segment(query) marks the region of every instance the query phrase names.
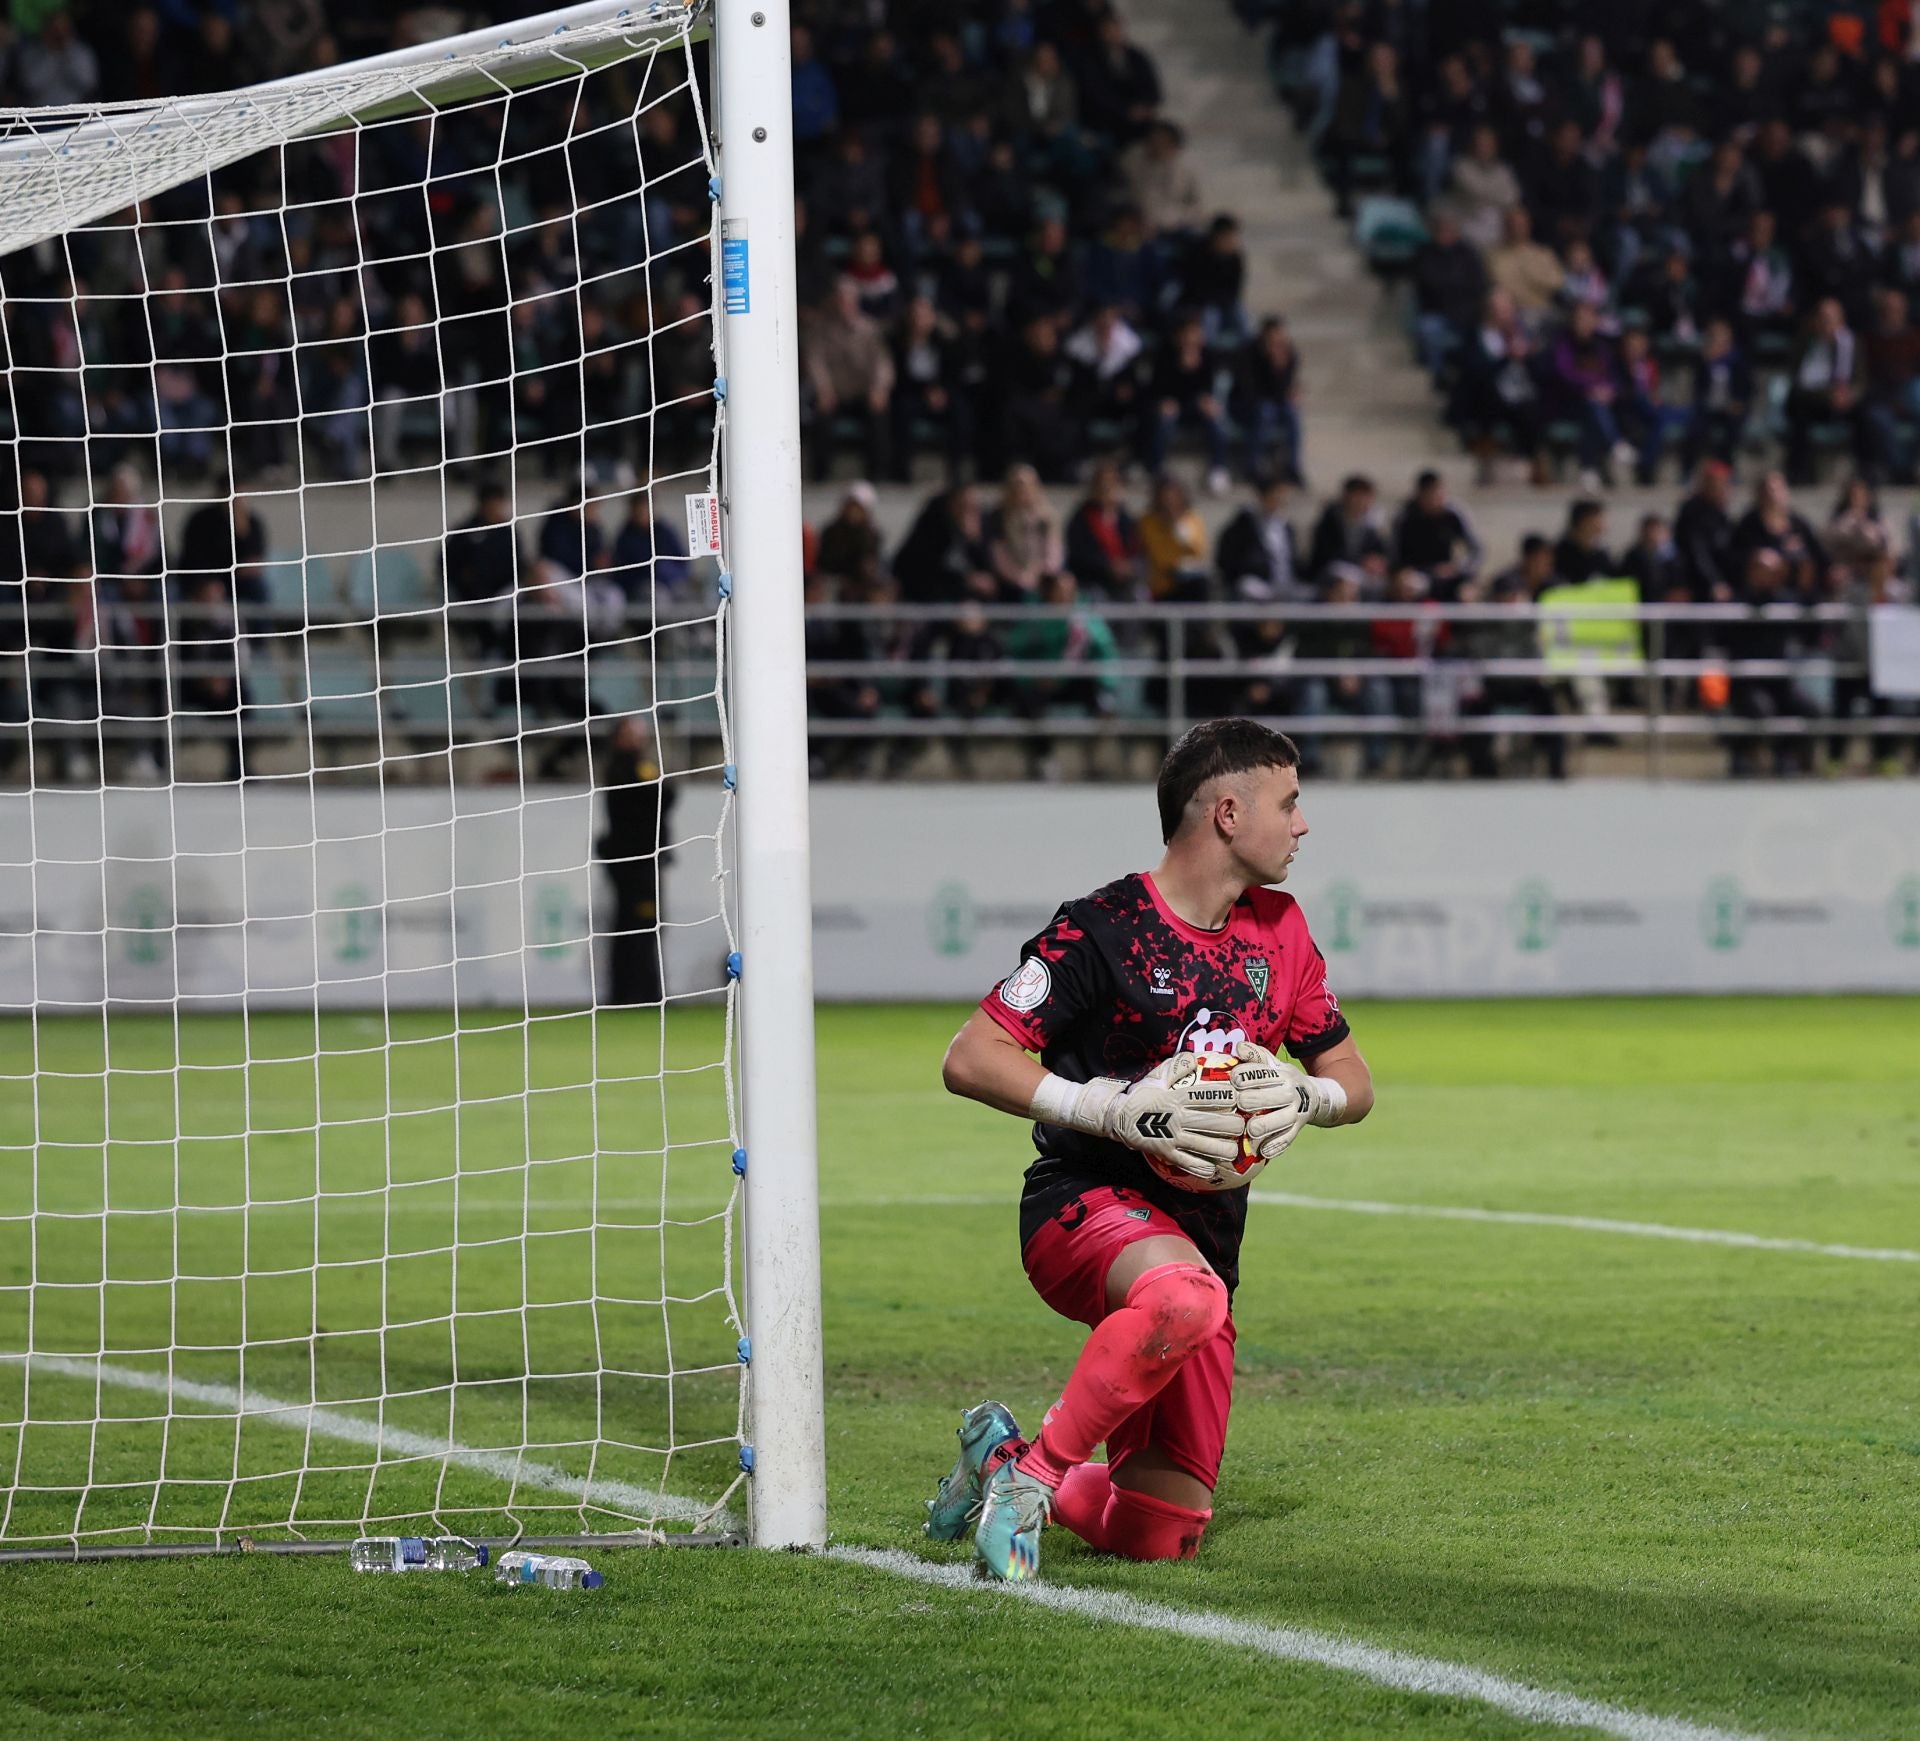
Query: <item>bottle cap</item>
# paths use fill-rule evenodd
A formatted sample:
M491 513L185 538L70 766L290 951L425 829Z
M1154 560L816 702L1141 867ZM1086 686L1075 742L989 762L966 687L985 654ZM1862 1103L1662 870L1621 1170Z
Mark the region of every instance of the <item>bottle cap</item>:
M604 1577L602 1573L596 1570L589 1570L581 1576L581 1587L585 1589L596 1589L602 1587L604 1583Z
M477 1557L478 1566L484 1568L490 1564L490 1549L486 1544L477 1542L472 1544Z

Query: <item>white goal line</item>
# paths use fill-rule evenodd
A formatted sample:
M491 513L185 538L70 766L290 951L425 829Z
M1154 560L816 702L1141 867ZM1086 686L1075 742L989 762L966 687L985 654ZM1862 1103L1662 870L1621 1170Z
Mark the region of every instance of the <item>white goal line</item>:
M1251 1650L1279 1661L1314 1665L1353 1675L1398 1692L1481 1703L1525 1721L1562 1728L1591 1730L1627 1741L1764 1741L1761 1736L1599 1702L1517 1681L1476 1668L1297 1627L1267 1625L1216 1613L1183 1609L1118 1593L1044 1581L983 1585L969 1563L927 1561L905 1552L842 1546L827 1550L828 1558L955 1591L970 1591L1023 1601L1091 1622L1122 1626Z
M282 1399L260 1391L185 1379L90 1358L40 1354L0 1354L0 1365L23 1362L30 1370L165 1396L171 1409L176 1399L197 1403L222 1412L257 1419L290 1432L371 1448L378 1455L410 1460L436 1459L498 1479L510 1487L529 1487L565 1496L570 1504L604 1508L628 1515L694 1523L711 1522L725 1531L739 1527L732 1515L681 1496L598 1477L592 1479L508 1452L472 1448L451 1440L381 1424L331 1407Z

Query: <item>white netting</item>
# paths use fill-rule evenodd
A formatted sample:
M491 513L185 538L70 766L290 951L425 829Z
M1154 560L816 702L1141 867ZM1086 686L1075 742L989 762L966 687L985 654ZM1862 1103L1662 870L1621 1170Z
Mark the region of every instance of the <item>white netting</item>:
M736 1202L721 596L716 568L678 538L685 497L718 488L711 164L696 14L663 6L572 8L525 29L215 97L69 113L0 114L0 316L6 345L0 490L14 496L0 540L0 1547L328 1532L402 1519L499 1534L725 1522L739 1477L741 1382L732 1244Z

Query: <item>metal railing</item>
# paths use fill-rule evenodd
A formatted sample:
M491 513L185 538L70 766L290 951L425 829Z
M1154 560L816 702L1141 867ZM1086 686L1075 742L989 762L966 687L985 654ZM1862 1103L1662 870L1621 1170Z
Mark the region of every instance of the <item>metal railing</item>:
M1039 605L960 603L814 605L808 622L877 630L867 656L809 661L809 682L871 684L883 693L876 710L816 712L809 732L819 740L1128 737L1169 741L1194 722L1202 686L1266 683L1274 694L1262 718L1311 739L1440 740L1504 736L1641 739L1657 776L1664 746L1682 740L1920 738L1920 703L1876 702L1866 688L1866 614L1854 605L1507 605L1200 603ZM544 630L571 638L561 648L513 657L511 600L484 600L387 612L346 606L164 604L165 646L59 646L74 618L59 605L35 603L0 620L0 730L30 728L57 737L143 738L154 734L153 689L161 685L178 736L230 735L236 714L259 733L346 737L482 745L636 708L685 709L679 728L695 733L713 692L712 656L696 647L711 607L687 601L591 623L562 612L519 616L524 646ZM1114 632L1112 657L952 657L956 635L1095 618ZM1401 624L1411 655L1314 656L1292 650L1318 629ZM1809 650L1787 658L1734 658L1717 651L1756 629L1801 639ZM1231 640L1236 625L1277 623L1286 630L1273 651L1247 657ZM228 708L191 704L193 682L240 673L240 694ZM1477 626L1538 650L1476 655L1469 644ZM1330 707L1315 685L1358 678L1361 704ZM1582 645L1574 631L1609 622L1633 629L1602 649ZM179 635L209 621L232 636ZM1771 691L1766 710L1744 705L1762 685ZM1702 680L1722 696L1720 706L1701 702ZM1501 683L1546 706L1519 706Z

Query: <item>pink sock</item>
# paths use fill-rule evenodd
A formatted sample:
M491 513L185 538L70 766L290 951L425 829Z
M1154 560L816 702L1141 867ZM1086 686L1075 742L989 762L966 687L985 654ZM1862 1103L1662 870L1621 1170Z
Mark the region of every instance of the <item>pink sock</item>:
M1088 1462L1071 1468L1057 1488L1050 1518L1100 1552L1112 1551L1103 1524L1112 1491L1107 1464Z
M1017 1457L1020 1468L1058 1490L1070 1469L1086 1463L1115 1426L1157 1394L1190 1355L1218 1333L1229 1311L1225 1287L1209 1268L1189 1262L1174 1262L1149 1269L1132 1284L1122 1308L1109 1314L1091 1333L1060 1398L1033 1443Z
M1108 1465L1088 1462L1072 1468L1056 1490L1051 1518L1097 1550L1138 1560L1194 1558L1212 1511L1198 1510L1112 1485Z

